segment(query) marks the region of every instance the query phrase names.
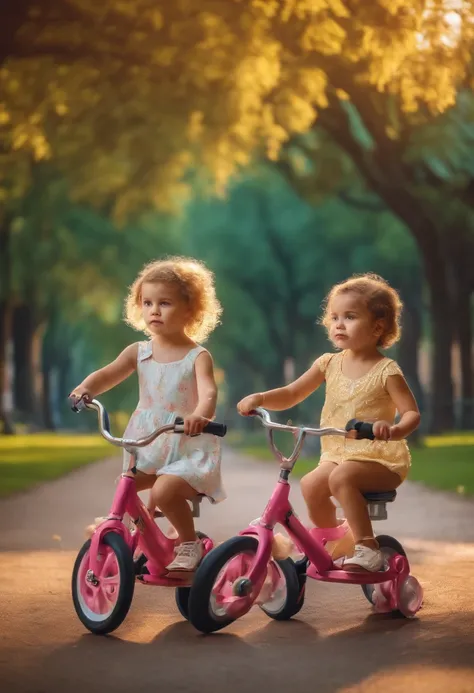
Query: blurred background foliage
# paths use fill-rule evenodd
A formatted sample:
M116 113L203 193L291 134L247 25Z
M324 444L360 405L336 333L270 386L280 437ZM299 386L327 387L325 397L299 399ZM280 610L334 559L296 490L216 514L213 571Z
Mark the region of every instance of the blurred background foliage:
M110 360L129 342L142 338L122 323L122 305L127 288L144 262L168 254L189 254L205 260L215 272L219 296L224 306L222 323L210 340L220 383L220 415L237 427L244 424L235 414L235 401L250 391L277 386L304 370L318 354L331 348L318 321L322 300L332 284L355 272L373 271L382 274L399 290L405 305L402 340L393 351L422 405L424 428L435 432L474 427L472 324L474 277L474 111L473 76L474 2L455 0L281 0L174 0L35 0L6 0L0 31L0 421L3 432L95 426L91 416L74 418L64 405L67 394L86 374ZM137 400L137 385L133 377L103 398L120 430ZM323 396L317 392L296 413L307 421L316 421Z

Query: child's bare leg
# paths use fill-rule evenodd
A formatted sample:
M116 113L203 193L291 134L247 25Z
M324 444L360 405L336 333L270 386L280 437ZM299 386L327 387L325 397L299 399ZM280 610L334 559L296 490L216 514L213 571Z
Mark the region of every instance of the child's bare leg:
M312 522L318 527L325 528L329 528L337 526L338 522L336 518L336 508L331 499L331 491L329 485L329 479L331 475L337 467L336 463L330 462L325 462L310 472L301 479L300 487L307 506L309 515Z
M156 479L150 494L150 501L154 507L158 506L165 516L176 530L179 536L180 542L192 542L196 541L196 536L192 511L187 501L195 498L198 494L185 480L173 475L159 475Z
M137 493L147 489L151 489L156 481L156 474L147 474L137 470L135 477L135 481Z
M327 462L323 463L304 477L301 482L301 489L307 505L310 518L317 527L324 528L337 527L340 523L336 517L336 507L331 499L331 491L329 485L329 479L337 467L337 463ZM352 533L348 530L343 537L327 542L325 548L334 560L346 556L352 555L354 548Z
M372 526L367 507L367 503L362 494L367 492L380 491L390 491L396 489L401 483L400 476L377 462L347 460L332 471L329 481L329 486L332 494L340 503L344 511L347 520L352 530L356 543L364 545L374 549L378 548L373 532Z
M134 476L136 488L137 493L147 489L151 489L156 481L156 474L149 474L139 471L138 470ZM152 494L150 493L147 505L148 510L153 518L155 507L152 500Z

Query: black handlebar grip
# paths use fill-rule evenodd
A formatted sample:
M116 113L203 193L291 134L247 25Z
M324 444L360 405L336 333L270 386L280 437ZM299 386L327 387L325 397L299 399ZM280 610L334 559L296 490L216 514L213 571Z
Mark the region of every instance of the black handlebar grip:
M346 431L356 430L357 434L357 439L365 439L374 440L375 438L373 431L373 424L355 419L351 419L346 425Z
M215 422L211 422L207 424L203 430L203 433L208 433L220 437L224 437L227 432L227 425Z
M225 436L227 432L227 425L214 422L209 422L204 428L202 432L205 433L210 434L221 437ZM176 417L174 422L175 426L182 426L184 422L181 417ZM176 432L182 432L181 430Z

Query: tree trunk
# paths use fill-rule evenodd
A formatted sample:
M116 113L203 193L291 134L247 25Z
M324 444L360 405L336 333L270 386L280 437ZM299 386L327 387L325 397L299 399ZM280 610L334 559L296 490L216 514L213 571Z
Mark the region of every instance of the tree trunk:
M453 340L451 330L447 324L450 320L445 310L450 310L451 306L445 306L439 297L432 296L431 313L432 317L433 337L432 384L431 392L432 396L430 432L435 433L440 433L447 430L452 430L454 426L453 393L453 386L451 372L452 357L451 352Z
M32 390L33 375L32 370L32 345L34 328L32 322L32 316L28 306L18 306L15 310L13 316L14 367L14 399L15 409L19 417L26 422L30 422L32 418L34 409L33 403Z
M460 427L466 431L474 427L474 401L473 382L474 378L472 352L473 343L473 337L471 321L471 294L469 290L465 290L457 297L456 306L456 324L460 350L461 370L461 398Z
M74 384L73 383L71 387L71 376L70 372L71 364L71 360L69 356L64 355L57 364L58 368L58 381L59 401L65 403L68 396Z
M416 241L423 261L426 279L430 292L433 345L432 375L431 380L432 410L430 430L437 433L452 429L454 424L451 347L453 340L452 302L448 289L446 257L441 246L438 226L435 219L428 214L424 206L411 190L404 165L395 149L395 145L379 133L376 150L368 150L353 137L353 124L349 113L336 97L331 97L332 108L320 114L318 121L350 157L373 191L377 193L396 216L404 222Z
M0 67L4 64L9 57L14 57L15 51L17 33L27 19L29 10L32 4L31 0L7 0L6 6L2 7L2 18L0 24Z
M43 421L41 402L42 383L41 362L40 358L42 337L42 328L38 326L31 306L23 304L16 307L13 316L14 368L14 394L15 408L26 423L42 427Z
M398 348L397 359L406 377L408 383L414 394L421 411L424 411L424 393L419 378L419 352L422 333L421 314L421 296L410 296L406 293L402 292L402 298L404 305L402 324L402 333Z
M54 421L52 405L52 396L53 396L51 384L52 376L52 370L49 364L43 364L42 379L43 384L42 391L42 406L44 426L47 430L55 431L56 427Z
M0 422L3 434L14 434L14 428L11 419L11 414L8 410L7 403L7 397L9 393L9 385L7 375L7 353L11 335L11 319L12 315L11 304L12 300L11 295L11 272L10 251L11 229L10 230L11 218L6 214L4 220L0 219Z
M43 385L41 394L42 398L42 406L45 429L52 430L56 430L54 410L57 392L53 386L56 381L53 377L56 371L57 364L58 360L57 356L56 341L58 329L57 317L57 313L52 306L50 313L50 317L48 327L44 336L42 348L42 381Z
M10 435L14 433L14 429L10 414L7 405L8 386L7 359L7 347L10 339L11 325L11 311L7 301L3 300L0 303L0 424L1 428L0 432L6 435Z
M437 434L454 429L454 412L452 370L452 347L454 340L453 302L449 290L447 275L447 261L443 254L435 229L433 229L431 236L427 234L418 245L424 245L423 254L425 273L430 293L430 311L432 330L433 352L431 367L431 411L430 432Z
M421 277L419 281L415 281L400 291L404 306L402 320L402 333L398 347L397 358L409 385L415 397L423 418L425 407L425 399L419 376L419 355L422 332L422 286ZM421 430L419 428L410 435L410 443L415 444L420 444L422 436Z
M474 402L473 398L474 370L472 351L473 343L471 297L474 290L473 274L474 252L474 238L469 229L469 221L461 219L451 235L446 238L446 255L450 256L451 262L451 278L454 300L454 322L456 329L456 336L459 347L461 366L461 391L460 414L458 424L462 429L469 429L474 426Z

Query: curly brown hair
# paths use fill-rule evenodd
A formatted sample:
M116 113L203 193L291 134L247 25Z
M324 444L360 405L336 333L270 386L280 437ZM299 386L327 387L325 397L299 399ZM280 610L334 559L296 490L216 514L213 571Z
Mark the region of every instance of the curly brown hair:
M358 294L364 299L367 307L375 319L383 322L384 330L377 344L382 348L388 348L397 342L400 338L401 332L400 321L403 305L398 292L384 279L375 273L355 274L348 279L332 287L324 302L324 314L321 322L328 330L330 322L329 310L332 299L338 295L351 292Z
M172 284L177 286L182 296L187 302L191 310L191 317L185 329L187 336L196 341L201 343L206 340L218 324L222 309L221 305L216 296L213 272L206 267L201 261L187 257L174 256L159 260L153 261L145 265L131 286L125 302L125 322L135 329L150 334L143 319L141 305L143 284L160 282Z

